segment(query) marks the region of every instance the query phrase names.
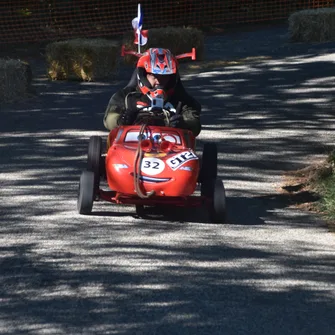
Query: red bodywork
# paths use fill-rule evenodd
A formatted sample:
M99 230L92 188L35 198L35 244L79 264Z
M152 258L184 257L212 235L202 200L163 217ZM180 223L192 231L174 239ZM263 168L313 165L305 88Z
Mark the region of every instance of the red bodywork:
M170 204L184 206L200 205L203 201L202 197L192 196L196 187L200 168L198 158L194 151L195 145L195 138L191 131L180 129L150 125L146 126L142 134L142 140L139 140L141 125L122 126L110 132L107 142L107 151L105 163L107 182L111 191L100 190L100 197L111 202L130 204L145 204L149 205L160 204ZM154 193L148 197L141 197L136 190L134 176L140 172L138 184L142 194L149 192ZM141 165L135 163L140 144L143 153Z

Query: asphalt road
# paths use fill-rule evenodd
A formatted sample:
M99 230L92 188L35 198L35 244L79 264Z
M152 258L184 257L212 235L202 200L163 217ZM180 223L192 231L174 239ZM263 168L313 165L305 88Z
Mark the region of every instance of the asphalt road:
M203 104L203 129L198 139L199 150L205 141L217 141L219 148L219 175L224 181L228 198L228 223L224 225L209 224L205 212L199 210L162 217L152 212L152 220L135 219L133 208L113 206L108 203L95 203L92 216L79 216L76 211L76 199L80 171L84 168L87 142L90 135L107 135L102 125L102 116L110 94L125 83L119 74L112 83L48 83L36 68L35 86L40 95L23 103L1 106L0 172L0 334L226 334L312 334L333 335L335 331L335 238L318 217L294 208L285 196L278 192L284 171L295 169L323 157L327 146L332 146L335 116L333 106L335 49L330 45L289 45L281 29L271 34L260 31L212 37L207 40L209 59L225 58L230 59L248 56L271 56L270 60L213 69L183 77L185 85Z

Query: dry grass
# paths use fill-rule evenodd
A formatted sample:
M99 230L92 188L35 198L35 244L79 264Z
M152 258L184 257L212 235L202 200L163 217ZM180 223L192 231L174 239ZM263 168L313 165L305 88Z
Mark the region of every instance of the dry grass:
M335 41L335 8L318 8L320 9L308 10L304 10L293 13L289 18L289 32L291 41L296 42L318 42Z
M284 180L285 180L282 189L287 192L299 192L303 190L306 191L306 190L310 191L317 192L317 185L319 181L331 176L333 172L333 168L332 164L327 161L322 162L313 164L301 169L293 171L289 171L285 173Z
M0 59L0 102L12 102L20 100L26 97L32 93L32 89L31 85L32 81L32 72L29 64L25 62L19 60L11 59Z
M116 72L120 55L120 46L119 42L103 39L76 39L72 40L69 40L51 43L46 46L46 58L48 66L48 74L50 79L55 80L74 80L93 81L107 79L113 76Z
M326 223L330 231L335 231L335 158L334 153L330 153L328 158L322 161L305 167L305 168L293 171L286 172L284 176L284 181L281 187L280 192L290 198L292 206L298 208L316 213L320 215Z
M167 28L157 28L149 29L148 34L148 40L147 44L141 47L141 51L154 47L161 48L167 48L175 55L193 51L192 48L196 48L196 60L204 60L204 38L203 34L200 30L193 28L165 27ZM125 45L126 50L132 50L137 51L138 46L134 44L134 32L131 31L124 34L122 43ZM127 54L124 58L124 62L127 64L135 64L138 58ZM187 59L179 61L183 62L191 59Z

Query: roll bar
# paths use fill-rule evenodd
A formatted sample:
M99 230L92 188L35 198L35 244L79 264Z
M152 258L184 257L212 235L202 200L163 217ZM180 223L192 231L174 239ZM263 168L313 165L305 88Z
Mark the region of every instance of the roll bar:
M178 55L175 56L177 60L178 59L190 57L192 60L196 60L196 52L195 48L192 48L192 52L188 53L185 53ZM135 51L129 50L125 50L125 45L122 45L121 50L121 56L123 57L128 54L133 55L137 57L140 57L144 55Z

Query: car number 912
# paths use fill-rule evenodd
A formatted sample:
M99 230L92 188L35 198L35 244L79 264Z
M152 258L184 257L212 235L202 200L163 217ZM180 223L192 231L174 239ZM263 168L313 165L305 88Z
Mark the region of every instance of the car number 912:
M167 160L166 162L172 170L176 170L177 169L182 165L188 161L193 160L197 160L198 158L194 152L192 151L184 151L186 152L182 152L168 159Z

